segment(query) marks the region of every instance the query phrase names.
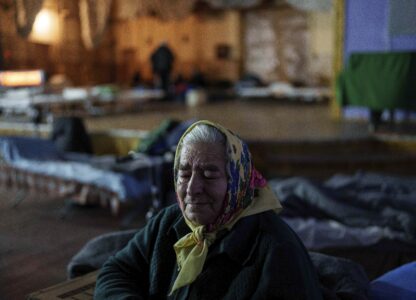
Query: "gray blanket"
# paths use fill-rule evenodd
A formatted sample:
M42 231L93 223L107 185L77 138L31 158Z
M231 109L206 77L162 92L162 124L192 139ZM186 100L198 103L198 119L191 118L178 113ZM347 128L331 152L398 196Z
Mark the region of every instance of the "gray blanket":
M398 240L412 244L416 243L416 178L407 178L371 173L360 172L353 175L336 175L322 183L305 178L298 177L281 180L271 180L270 185L282 203L284 208L282 216L287 222L299 235L309 249L320 249L330 246L361 246L374 244L384 239Z

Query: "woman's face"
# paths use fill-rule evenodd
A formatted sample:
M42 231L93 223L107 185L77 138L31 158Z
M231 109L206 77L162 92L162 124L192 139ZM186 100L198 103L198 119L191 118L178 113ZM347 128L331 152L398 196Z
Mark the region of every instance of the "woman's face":
M227 181L226 167L225 148L222 144L202 143L183 145L181 150L179 164L177 181L176 184L179 201L181 201L186 217L193 222L202 225L207 225L213 223L222 212L224 203L225 196L227 192Z

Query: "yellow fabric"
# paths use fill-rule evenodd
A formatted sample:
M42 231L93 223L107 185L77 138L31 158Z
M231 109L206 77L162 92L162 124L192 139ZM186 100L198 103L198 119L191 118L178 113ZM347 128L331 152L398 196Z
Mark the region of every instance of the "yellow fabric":
M114 154L120 156L124 156L128 154L132 150L137 148L140 141L140 137L128 137L112 135L106 132L93 132L90 134L92 146L95 155L101 155Z
M231 131L217 124L205 120L196 122L189 127L183 135L178 144L175 157L175 183L177 179L177 168L179 164L181 150L183 138L196 126L200 124L208 125L214 127L224 134L227 141L226 145L227 159L228 188L224 212L219 216L217 221L213 224L205 225L194 224L184 216L185 222L192 231L177 241L174 246L179 272L170 293L171 294L176 290L193 282L202 271L206 259L208 254L208 248L215 240L218 232L224 229L231 230L235 223L242 218L269 210L275 210L277 213L282 207L279 201L268 186L265 179L257 171L252 164L251 155L246 144L236 135ZM179 202L182 210L183 204Z
M204 226L195 226L185 218L185 221L192 230L192 232L186 235L176 242L174 246L177 258L179 273L173 285L171 293L177 289L193 282L195 279L201 272L208 253L208 248L215 239L216 233L204 234Z
M196 226L185 217L185 221L192 231L192 232L186 235L176 242L174 246L176 254L179 271L179 273L172 288L171 294L177 289L192 283L202 271L208 252L208 248L215 240L217 231L210 233L204 233L204 226ZM260 190L259 191L259 196L236 218L229 224L224 227L230 230L236 222L242 218L269 210L274 210L277 214L283 207L268 186Z

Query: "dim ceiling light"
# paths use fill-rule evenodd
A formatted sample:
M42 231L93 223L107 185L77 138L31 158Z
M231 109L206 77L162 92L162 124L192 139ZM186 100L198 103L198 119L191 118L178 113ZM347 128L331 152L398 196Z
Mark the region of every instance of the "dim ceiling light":
M49 9L42 9L37 15L31 32L30 39L35 42L43 43L52 44L57 42L59 37L59 18L56 12Z

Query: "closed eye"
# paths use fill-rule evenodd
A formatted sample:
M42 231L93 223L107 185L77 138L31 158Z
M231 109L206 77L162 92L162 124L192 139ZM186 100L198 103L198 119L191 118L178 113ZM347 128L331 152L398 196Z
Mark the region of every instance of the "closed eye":
M207 179L215 179L219 178L221 174L219 174L221 173L217 171L213 171L207 170L203 172L204 177Z
M184 178L190 178L191 176L191 172L187 171L179 171L178 174L179 177Z

